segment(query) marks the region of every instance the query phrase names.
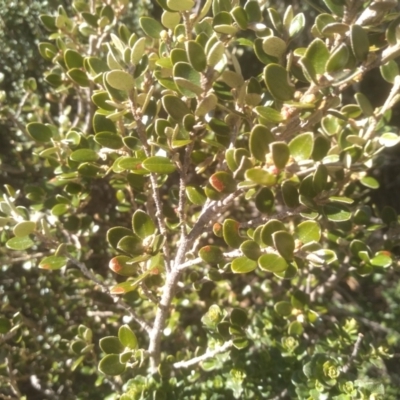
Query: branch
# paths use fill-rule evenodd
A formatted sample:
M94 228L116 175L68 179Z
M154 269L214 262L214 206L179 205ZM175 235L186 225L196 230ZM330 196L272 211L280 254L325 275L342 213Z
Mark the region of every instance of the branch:
M134 321L140 325L142 329L149 333L151 332L151 326L135 313L127 303L121 298L115 295L111 294L109 288L105 285L87 268L85 264L76 259L69 254L66 255L66 256L70 262L77 266L86 277L90 280L95 283L102 288L103 292L107 293L113 300L116 303L123 309L128 312Z
M221 353L226 352L233 344L233 342L234 341L230 340L226 342L223 345L216 348L214 350L208 351L204 354L186 361L182 361L174 363L173 366L175 369L182 368L187 368L191 366L199 363L208 359L212 358L218 354Z
M135 94L133 89L129 93L130 108L137 126L137 130L139 138L143 146L144 151L147 157L151 157L151 148L147 140L145 127L141 119L142 116L140 111L136 108ZM167 239L167 230L162 209L162 203L158 187L156 175L154 173L150 173L150 181L156 209L156 217L161 234ZM164 246L164 255L166 270L168 273L170 270L170 261L169 246Z
M359 352L361 347L361 343L363 338L364 337L362 333L359 333L352 352L348 361L343 367L342 370L344 373L348 372L352 364L352 363L357 356Z
M185 262L179 265L175 266L179 271L183 271L182 270L195 265L199 264L204 261L199 257L196 258ZM232 251L231 252L223 253L223 257L226 258L230 259L231 258L235 258L243 255L243 253L238 249Z

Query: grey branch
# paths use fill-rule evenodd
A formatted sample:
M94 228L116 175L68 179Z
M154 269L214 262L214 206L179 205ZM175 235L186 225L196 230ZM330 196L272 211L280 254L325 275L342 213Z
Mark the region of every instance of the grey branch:
M186 361L182 361L174 363L173 366L176 369L183 368L187 368L191 366L199 363L208 359L212 358L218 354L228 351L231 346L232 348L233 342L234 341L230 340L226 342L223 345L218 347L213 350L208 351L202 355L191 359Z

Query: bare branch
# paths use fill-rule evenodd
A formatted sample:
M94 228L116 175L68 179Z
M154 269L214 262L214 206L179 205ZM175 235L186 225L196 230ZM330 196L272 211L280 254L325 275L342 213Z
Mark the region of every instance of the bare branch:
M202 355L191 359L186 361L182 361L174 363L173 366L176 369L183 368L187 368L191 366L199 363L208 359L212 358L218 354L228 351L231 346L232 348L233 342L234 341L230 340L226 342L223 345L216 348L214 350L208 351Z
M351 366L353 361L357 356L359 352L361 347L361 343L364 336L362 335L364 334L359 333L356 341L351 355L347 363L343 366L342 370L345 374L349 370Z

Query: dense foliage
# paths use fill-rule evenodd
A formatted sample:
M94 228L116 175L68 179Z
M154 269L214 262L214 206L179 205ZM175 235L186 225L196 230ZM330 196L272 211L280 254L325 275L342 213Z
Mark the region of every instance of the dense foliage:
M8 2L1 8L4 40L0 124L2 130L0 215L1 243L0 392L8 399L262 399L399 399L400 314L397 305L400 300L398 256L399 224L395 208L376 204L370 192L380 187L374 173L376 162L400 141L391 111L400 98L400 74L396 59L400 55L399 14L396 1L310 0L301 8L297 2L218 0L160 0L156 2L79 0L57 6L43 2L27 8L24 2ZM391 86L379 105L363 82L370 73L378 74Z

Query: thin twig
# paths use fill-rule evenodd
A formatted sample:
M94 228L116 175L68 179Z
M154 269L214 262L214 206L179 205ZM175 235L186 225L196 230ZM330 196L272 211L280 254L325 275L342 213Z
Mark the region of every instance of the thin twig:
M66 256L70 262L77 266L86 277L90 280L98 285L106 293L113 299L116 304L117 304L123 309L128 312L134 321L140 325L142 329L149 333L152 329L151 326L135 313L129 305L120 297L112 294L107 286L102 283L86 266L83 262L81 262L70 255L68 253Z
M357 356L359 352L361 347L361 343L363 338L364 337L362 333L359 333L352 352L348 361L343 367L342 370L344 373L348 372L354 360Z
M187 368L191 366L199 363L208 359L212 358L218 354L228 351L231 346L232 348L233 342L234 341L230 340L226 342L223 345L218 347L213 350L208 351L202 355L191 359L186 361L182 361L174 363L173 366L176 369L183 368Z

